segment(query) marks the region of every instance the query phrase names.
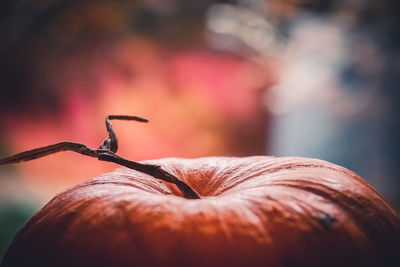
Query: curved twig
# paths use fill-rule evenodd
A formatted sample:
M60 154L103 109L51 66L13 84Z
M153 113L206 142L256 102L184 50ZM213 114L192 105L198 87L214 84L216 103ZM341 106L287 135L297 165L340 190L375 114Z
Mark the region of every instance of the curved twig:
M107 132L108 130L109 136L103 142L99 149L105 150L109 150L114 153L116 153L118 149L118 140L114 129L111 123L111 120L132 120L140 122L148 122L148 120L146 119L135 116L119 115L108 115L105 120L106 126Z
M64 151L71 151L79 153L85 155L93 157L97 157L97 151L88 147L84 144L69 142L62 142L54 144L34 149L22 152L6 158L0 159L0 165L13 164L28 161L42 157L59 152Z
M100 160L112 162L147 174L161 180L175 184L180 190L185 198L192 199L200 199L200 196L187 184L175 176L161 169L161 166L147 164L143 164L125 159L116 155L118 148L118 140L114 129L111 123L111 120L133 120L141 122L148 122L148 120L139 117L120 115L110 115L106 117L106 127L109 135L103 142L98 149L92 149L83 144L71 142L62 142L22 152L6 158L0 159L0 165L11 164L28 161L63 151L72 151L80 154L97 158Z

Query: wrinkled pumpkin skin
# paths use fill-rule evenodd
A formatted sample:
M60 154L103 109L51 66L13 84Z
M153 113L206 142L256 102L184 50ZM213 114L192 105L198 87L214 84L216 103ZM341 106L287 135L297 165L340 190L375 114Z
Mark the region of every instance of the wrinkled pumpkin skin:
M387 202L379 193L356 174L342 167L320 160L293 157L281 158L259 156L243 158L217 157L193 159L169 158L145 162L159 165L186 182L200 194L201 200L185 200L175 186L155 179L147 175L125 168L100 176L60 193L31 218L15 237L2 263L1 267L16 266L247 266L399 266L400 248L400 219Z

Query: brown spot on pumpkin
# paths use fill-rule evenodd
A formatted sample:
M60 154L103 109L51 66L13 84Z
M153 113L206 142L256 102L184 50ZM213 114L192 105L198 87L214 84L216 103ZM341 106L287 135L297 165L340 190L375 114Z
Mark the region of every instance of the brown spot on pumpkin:
M334 225L337 221L337 219L332 215L328 213L324 213L316 216L316 220L317 220L324 230L329 232L333 230Z

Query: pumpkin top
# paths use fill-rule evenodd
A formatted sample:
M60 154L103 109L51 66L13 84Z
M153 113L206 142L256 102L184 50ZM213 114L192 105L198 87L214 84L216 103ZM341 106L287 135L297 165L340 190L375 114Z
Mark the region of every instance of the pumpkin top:
M45 247L48 262L60 264L60 259L72 264L82 262L104 266L111 264L120 266L143 265L176 266L180 265L209 266L227 265L238 266L250 263L255 266L280 266L293 264L308 266L324 266L355 265L378 266L385 261L390 262L400 247L400 219L387 202L379 193L358 175L342 167L320 160L296 157L284 158L261 156L243 158L227 157L213 157L193 159L170 158L141 162L157 165L189 184L203 199L186 199L181 197L181 191L173 184L157 180L146 174L125 168L120 168L115 171L87 181L59 194L34 216L17 235L6 256L6 260L18 259L20 255L24 254L39 262L38 256ZM84 256L76 256L80 250Z

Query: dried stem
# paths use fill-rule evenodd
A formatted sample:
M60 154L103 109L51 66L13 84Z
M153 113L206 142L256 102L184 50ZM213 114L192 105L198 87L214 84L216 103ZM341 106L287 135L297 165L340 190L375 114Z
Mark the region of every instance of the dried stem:
M159 179L175 184L181 191L184 197L190 199L200 199L200 196L188 185L184 182L179 179L175 176L163 170L162 170L160 166L147 164L143 164L125 159L107 151L103 153L99 153L98 158L100 160L106 161L113 162L126 167L145 173Z
M109 135L103 142L98 149L92 149L83 144L70 142L62 142L51 145L38 148L20 153L6 158L0 159L0 165L11 164L32 160L62 151L72 151L80 154L97 158L100 160L112 162L149 175L161 180L175 184L180 190L185 198L192 199L200 199L200 196L187 184L175 176L161 169L161 166L147 164L143 164L125 159L116 155L118 148L118 140L113 127L110 121L115 119L120 120L133 120L141 122L148 122L147 120L139 117L119 115L110 115L106 117L106 127Z

